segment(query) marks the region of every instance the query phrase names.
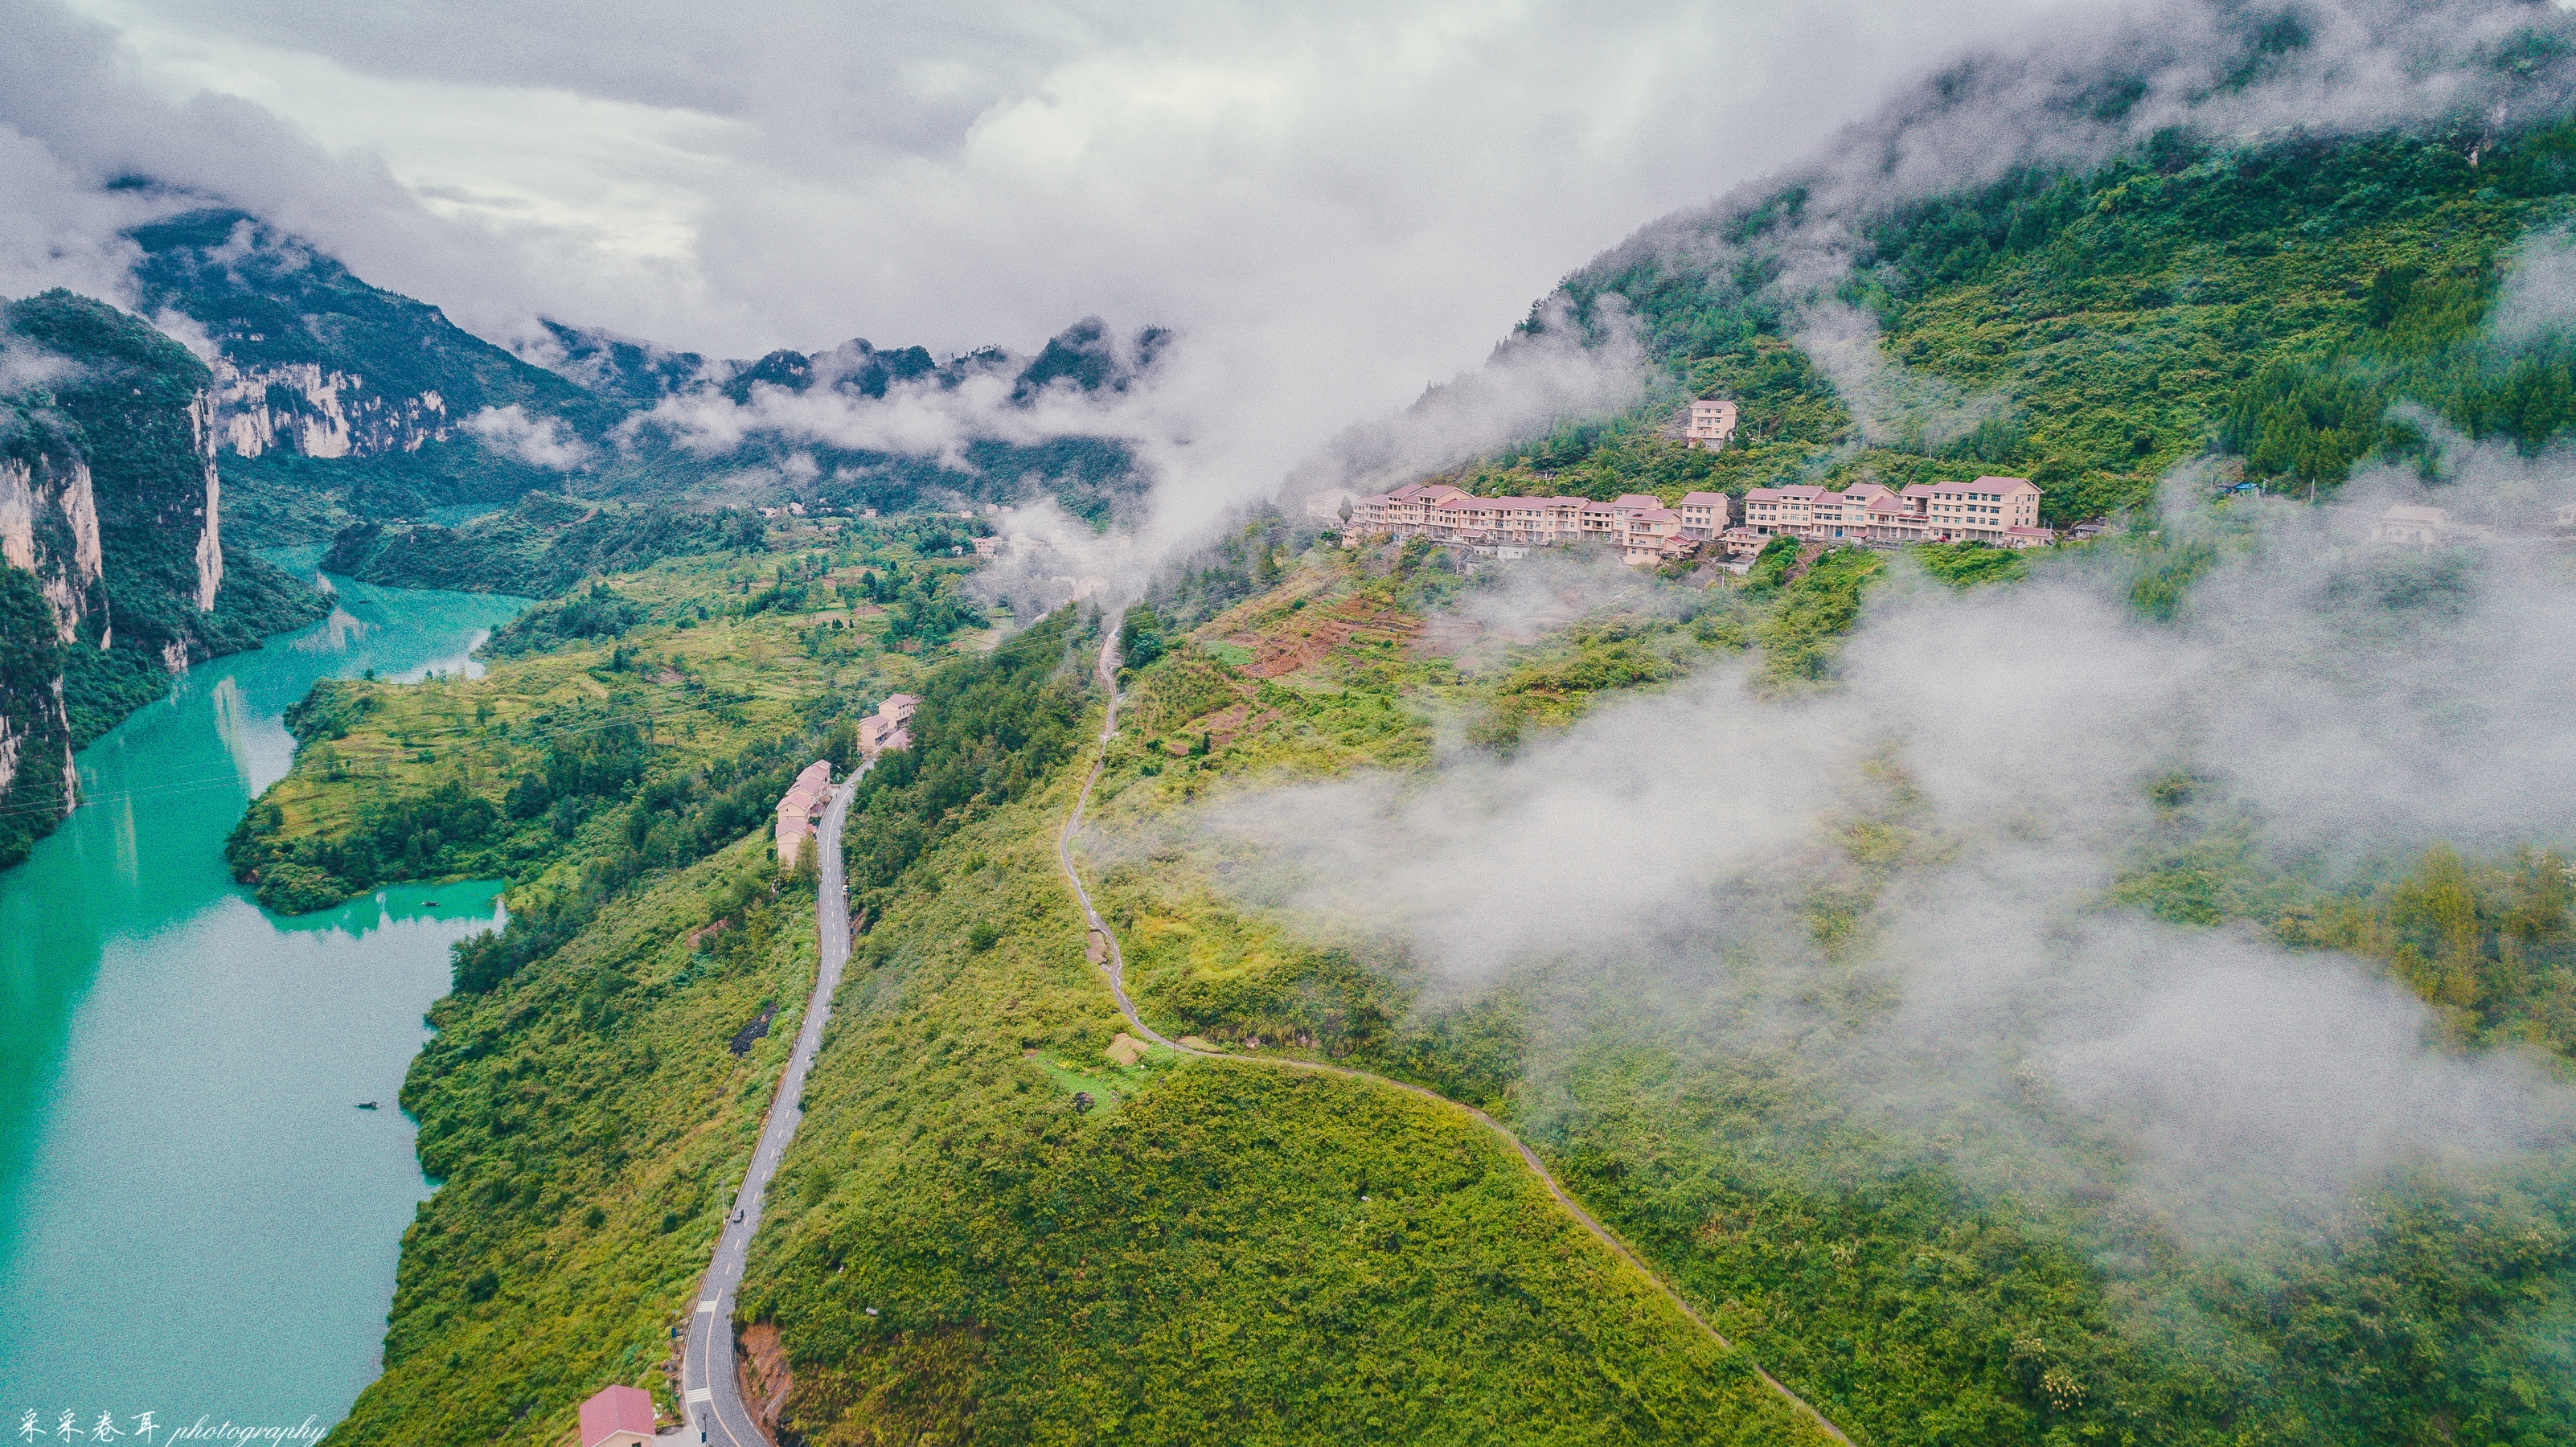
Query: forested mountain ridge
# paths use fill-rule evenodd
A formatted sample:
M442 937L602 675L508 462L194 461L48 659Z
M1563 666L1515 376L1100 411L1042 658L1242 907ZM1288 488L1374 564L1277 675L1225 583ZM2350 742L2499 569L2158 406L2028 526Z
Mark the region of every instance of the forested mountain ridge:
M222 450L248 459L276 450L313 458L365 458L409 452L457 437L460 425L483 409L512 406L557 417L593 436L617 419L622 409L453 325L438 308L367 284L328 254L239 210L216 206L138 227L128 234L142 254L133 276L139 310L146 316L176 313L197 324L214 347L213 424Z
M356 521L408 522L437 507L508 501L577 476L592 493L688 504L742 481L778 494L898 510L931 493L1010 501L1043 490L1094 517L1144 484L1123 441L1078 430L1036 442L973 434L963 440L964 466L891 448L851 448L761 413L763 393L795 398L816 390L863 405L907 384L952 390L981 377L1007 386L1002 406L1024 409L1053 386L1093 395L1120 392L1148 373L1168 333L1152 328L1120 338L1095 318L1075 323L1031 357L993 346L941 360L919 346L880 350L862 338L811 354L783 348L753 360L721 360L549 321L508 349L458 328L438 308L369 284L313 244L237 209L208 205L133 229L136 304L143 314L194 329L213 353L212 418L217 442L250 500L252 525L268 540L316 541ZM706 441L710 415L723 415L720 442Z
M1969 66L1850 138L1836 161L1655 222L1567 278L1560 296L1593 325L1633 326L1652 363L1649 394L1632 413L1572 423L1464 469L1477 491L1548 485L1589 495L1878 479L1893 484L1986 471L2029 476L2043 487L2043 520L2057 527L2143 505L2175 466L2207 457L2224 475L2327 492L2362 460L2430 458L2441 446L2435 427L2535 451L2576 419L2564 333L2497 313L2517 266L2554 259L2576 179L2564 25L2534 15L2527 33L2464 64L2484 109L2458 106L2360 132L2281 125L2239 135L2174 126L2098 157L1997 164L1976 183L1947 189L1895 174L1915 131L1968 123L1991 89ZM1739 400L1739 442L1724 452L1686 451L1669 420L1689 395ZM2070 132L2115 124L2139 89L2106 70L2051 101ZM1875 191L1869 159L1880 146L1889 174Z

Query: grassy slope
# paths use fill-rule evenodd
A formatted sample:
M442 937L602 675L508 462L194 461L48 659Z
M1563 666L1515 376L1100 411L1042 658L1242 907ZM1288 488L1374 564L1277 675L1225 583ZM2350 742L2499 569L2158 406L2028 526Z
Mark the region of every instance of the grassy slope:
M1359 1435L1425 1438L1778 1434L1777 1411L1650 1300L1622 1293L1470 1129L1358 1087L1253 1074L1250 1066L1109 1063L1115 1020L1079 958L1078 931L1046 858L1071 776L938 842L889 899L810 1093L815 1103L746 1298L787 1333L787 1426L812 1441ZM1792 1054L1738 1056L1594 1027L1600 1004L1522 981L1475 1008L1416 1014L1403 962L1357 960L1234 907L1180 861L1134 853L1104 874L1103 904L1129 929L1139 1001L1173 1030L1347 1057L1519 1116L1574 1189L1775 1370L1871 1441L2559 1440L2572 1411L2552 1350L2576 1227L2539 1196L2387 1197L2354 1214L2331 1250L2276 1271L2179 1263L2102 1221L2026 1218L1834 1116ZM2543 203L2470 194L2253 243L2094 234L2089 275L2053 270L2026 248L1880 302L1897 356L1966 385L2015 387L2033 423L1977 442L2016 465L2069 467L2053 517L2135 498L2163 460L2195 448L2261 377L2246 357L2282 348L2319 367L2384 367L2479 314L2496 246ZM1525 648L1452 659L1414 647L1410 624L1453 582L1320 559L1216 621L1137 680L1139 708L1104 787L1103 828L1145 834L1162 812L1251 778L1426 763L1439 730L1459 726L1499 746L1577 715L1600 690L1648 685L1716 651L1756 645L1781 684L1823 676L1866 581L1867 561L1836 557L1794 581L1721 588L1672 614L1592 621ZM2426 864L2371 899L2289 911L2281 928L2380 951L2473 1033L2548 1030L2556 998L2507 998L2564 939L2518 921L2538 907L2502 863ZM2003 465L1891 448L1832 451L1839 409L1776 338L1700 327L1694 377L1778 404L1739 453L1679 457L1636 425L1566 434L1501 465L1591 475L1584 488L1784 476L1821 460L1837 478ZM495 1399L532 1410L516 1435L541 1437L575 1389L527 1362L495 1376ZM2145 902L2190 919L2223 871L2196 856L2149 871ZM2373 321L2370 281L2413 256L2450 280ZM482 1266L416 1251L417 1301L470 1299ZM1320 616L1363 625L1284 678L1246 676L1269 648L1312 648ZM595 1067L600 1047L574 1039L527 1057L545 1089ZM2200 178L2181 177L2096 216L2178 217ZM381 1419L386 1440L439 1440L425 1395ZM527 1251L549 1226L535 1213L497 1223L496 1248ZM1973 582L1986 560L1927 554L1925 565ZM2193 287L2158 297L2146 282L2145 256ZM2338 206L2342 191L2282 213L2302 226ZM2227 899L2276 898L2221 879ZM549 986L549 963L512 990Z
M1046 844L1080 774L1069 760L1024 799L955 816L892 892L845 994L808 1096L815 1112L776 1191L747 1298L785 1328L796 1381L786 1416L811 1439L1014 1440L1372 1437L1394 1440L1807 1440L1777 1400L1560 1214L1490 1136L1465 1119L1383 1089L1155 1057L1123 1069L1102 1054L1119 1022L1081 957L1081 935ZM423 1123L423 1161L446 1179L407 1238L384 1375L337 1433L346 1442L552 1441L573 1404L606 1379L658 1383L666 1329L685 1303L811 971L808 892L770 898L757 835L686 869L649 875L557 949L483 993L449 996L404 1095ZM391 731L441 722L491 749L534 702L511 702L478 725L451 680L396 690L338 741L407 780ZM576 637L495 664L494 699L582 684L600 647ZM298 833L350 813L379 780L308 775L277 800ZM1401 752L1420 749L1420 728L1400 710L1360 707L1352 735ZM652 609L695 595L666 565L612 586ZM768 1000L783 1005L768 1041L737 1063L722 1044ZM812 661L783 647L762 662L780 686ZM720 916L736 923L694 956L683 935ZM580 834L552 873L592 868Z
M1120 1023L1082 952L1082 925L1052 865L1052 823L1070 809L1080 769L1068 766L1047 790L963 830L936 851L867 937L867 974L847 990L807 1095L814 1111L782 1177L780 1213L755 1252L745 1302L784 1331L795 1381L784 1420L805 1441L1314 1441L1785 1441L1805 1438L1782 1406L1549 1203L1498 1142L1462 1117L1377 1087L1153 1055L1129 1069L1103 1057ZM978 921L1003 927L983 950L969 932Z
M523 881L599 854L631 823L629 771L649 781L686 776L757 745L817 728L821 702L866 706L917 677L923 655L885 646L889 620L880 610L842 608L833 587L875 568L947 576L961 565L920 560L887 528L861 524L834 536L815 529L776 530L768 552L670 558L607 583L608 604L559 604L528 613L494 640L495 661L481 678L448 677L415 684L357 681L325 686L292 720L305 742L290 773L254 803L231 854L237 870L260 870L264 901L277 908L317 909L386 879L510 875ZM557 790L572 802L512 805L512 790L560 756L612 769L613 787ZM489 824L460 826L471 800L489 807ZM422 801L436 801L425 821L445 837L422 848Z
M609 1380L644 1384L672 1402L662 1374L670 1326L683 1320L800 1019L814 968L811 889L766 895L775 869L757 836L630 897L565 948L487 996L450 995L431 1014L440 1034L411 1066L402 1105L420 1119L422 1162L442 1183L406 1233L382 1376L330 1438L337 1443L550 1442L570 1429L574 1405ZM778 1007L767 1037L737 1059L727 1041L771 1003ZM686 934L722 916L737 924L694 953Z
M2035 1219L2011 1202L1985 1200L1909 1149L1847 1121L1834 1088L1792 1049L1750 1050L1640 1030L1627 996L1534 975L1471 1007L1416 1012L1403 960L1362 960L1230 904L1200 864L1151 844L1162 818L1191 799L1371 761L1412 766L1433 719L1473 717L1530 675L1596 677L1611 622L1575 629L1502 666L1466 671L1362 639L1265 683L1227 665L1273 654L1332 593L1383 590L1336 559L1214 619L1136 683L1139 730L1180 748L1122 740L1102 789L1101 828L1132 839L1106 874L1101 903L1131 941L1130 979L1141 1006L1165 1030L1349 1058L1472 1099L1514 1118L1585 1201L1668 1272L1733 1336L1846 1427L1883 1442L2053 1441L2057 1432L2138 1441L2378 1441L2456 1429L2474 1437L2556 1439L2576 1408L2549 1365L2576 1241L2562 1191L2396 1192L2355 1209L2330 1252L2282 1266L2184 1260L2137 1226L2093 1212ZM2552 933L2538 923L2546 868L2442 874L2437 861L2368 902L2294 916L2314 934L2378 938L2431 999L2447 989L2499 1031L2528 1031L2563 1008L2546 987L2529 1007L2499 1003L2500 982L2531 978L2566 952L2564 889ZM1812 570L1777 601L1722 590L1690 625L1631 622L1642 638L1774 640L1773 676L1800 679L1850 613L1860 581ZM1804 902L1824 943L1851 937L1873 887L1909 848L1900 820L1858 824L1843 840L1861 895ZM1211 754L1182 744L1239 709L1238 699L1269 706L1261 727L1225 732ZM1392 714L1419 719L1413 735L1339 733L1335 719ZM1937 555L1932 571L1978 575L1980 559Z

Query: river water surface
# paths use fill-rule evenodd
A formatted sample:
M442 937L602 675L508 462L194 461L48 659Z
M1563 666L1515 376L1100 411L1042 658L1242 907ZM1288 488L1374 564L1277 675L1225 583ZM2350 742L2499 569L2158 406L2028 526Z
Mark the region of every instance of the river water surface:
M220 850L246 803L290 765L282 712L321 677L469 670L468 650L521 603L484 596L378 589L337 579L340 606L325 624L200 668L78 757L85 803L21 865L0 874L0 1433L18 1436L35 1412L41 1440L53 1441L66 1411L90 1441L101 1413L124 1435L146 1411L159 1429L200 1420L281 1427L335 1422L375 1373L401 1232L428 1193L396 1095L408 1061L426 1037L422 1011L447 988L449 943L495 920L498 885L397 886L331 911L286 920L265 913L229 877Z

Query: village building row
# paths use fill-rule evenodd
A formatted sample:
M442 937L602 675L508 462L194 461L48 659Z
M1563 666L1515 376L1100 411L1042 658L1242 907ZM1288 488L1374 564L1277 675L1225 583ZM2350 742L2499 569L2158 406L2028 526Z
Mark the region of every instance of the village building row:
M1617 550L1625 562L1643 565L1691 555L1714 540L1731 556L1749 558L1775 536L1886 547L1925 542L1981 542L2008 548L2046 547L2057 535L2038 523L2039 488L2027 479L1988 476L1969 481L1909 484L1900 491L1862 482L1837 492L1814 486L1750 489L1740 524L1731 525L1732 499L1720 492L1693 491L1669 509L1653 496L1625 495L1609 502L1571 497L1480 497L1448 484L1414 484L1352 502L1346 532L1353 537L1374 533L1429 538L1505 559L1521 557L1530 549L1591 538Z
M802 858L806 841L812 838L823 814L834 794L829 760L817 760L803 769L780 800L775 811L775 848L780 868L793 870ZM858 729L861 752L869 757L909 747L908 725L921 701L914 696L897 692L884 700L876 713L861 720Z
M1524 557L1528 549L1592 539L1616 549L1627 563L1648 564L1688 555L1726 530L1731 502L1723 492L1692 492L1671 509L1652 496L1626 494L1610 502L1573 497L1480 497L1448 484L1416 484L1354 501L1347 527L1350 536L1384 532L1401 538L1426 537L1506 559Z
M1748 490L1741 537L1729 537L1730 544L1750 544L1755 551L1772 536L1788 535L1802 540L1900 546L1912 543L1982 542L2005 548L2030 548L2054 544L2057 534L2037 522L2041 488L2025 478L1985 476L1968 481L1907 484L1900 492L1875 483L1854 483L1839 493L1808 485Z

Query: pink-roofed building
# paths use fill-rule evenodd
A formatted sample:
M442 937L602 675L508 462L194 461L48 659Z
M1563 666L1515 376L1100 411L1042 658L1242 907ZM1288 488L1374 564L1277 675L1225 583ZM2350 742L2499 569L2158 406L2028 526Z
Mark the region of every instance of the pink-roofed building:
M2040 489L2026 479L1987 476L1965 481L1908 484L1900 493L1874 483L1857 483L1838 493L1807 485L1752 489L1746 494L1743 527L1760 536L1790 535L1807 541L1863 543L1898 547L1909 543L1973 541L2015 548L2050 545L2056 534L2037 523Z
M830 766L828 761L817 760L802 770L776 807L775 841L780 868L793 869L801 857L805 841L811 837L816 823L831 797Z
M1463 490L1452 485L1415 483L1399 487L1391 492L1360 499L1354 506L1352 525L1363 532L1387 532L1406 535L1422 531L1431 525L1431 511L1446 498L1469 496Z
M859 742L862 752L872 756L881 752L902 750L909 746L908 724L920 702L916 696L896 693L884 700L876 713L861 720L858 726Z
M1765 536L1787 533L1802 536L1809 525L1815 499L1828 495L1825 489L1811 485L1793 485L1780 488L1752 488L1746 493L1744 525Z
M2027 542L2015 542L2014 528L2039 529L2038 506L2041 490L2027 479L1986 476L1971 480L1907 485L1901 496L1927 525L1925 541L1979 541L2005 546L2030 546Z
M1896 494L1882 491L1881 495L1870 500L1867 509L1868 541L1890 545L1900 545L1925 541L1929 533L1929 525L1908 500Z
M1729 526L1731 501L1723 492L1693 491L1683 497L1677 509L1681 518L1683 536L1699 539L1714 538L1725 532Z
M1730 399L1697 399L1690 404L1684 433L1687 446L1712 450L1723 448L1735 435L1737 424L1737 404Z
M641 1388L623 1385L607 1386L580 1405L579 1414L580 1447L647 1447L656 1437L656 1413L650 1394Z
M1726 557L1748 561L1756 557L1770 541L1769 537L1748 527L1734 527L1726 530L1719 539L1721 548Z
M1724 530L1729 520L1730 500L1723 493L1692 493L1678 509L1665 507L1655 496L1628 493L1608 502L1571 497L1477 496L1451 486L1415 484L1355 503L1350 533L1385 533L1398 538L1424 537L1498 557L1522 557L1528 548L1560 545L1589 538L1636 562L1685 554Z

